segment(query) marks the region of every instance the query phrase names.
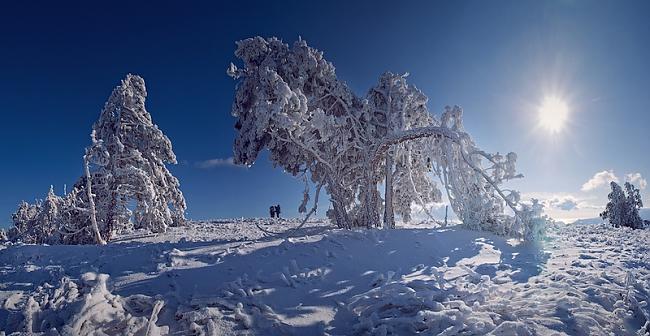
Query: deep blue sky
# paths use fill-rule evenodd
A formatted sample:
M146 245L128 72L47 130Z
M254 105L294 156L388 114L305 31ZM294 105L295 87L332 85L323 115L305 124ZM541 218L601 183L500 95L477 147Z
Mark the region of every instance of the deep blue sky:
M526 193L573 194L588 200L591 196L578 194L582 184L597 172L611 169L622 179L626 173L650 174L649 140L650 114L650 1L496 1L402 2L300 1L195 2L191 1L107 2L12 1L3 3L0 13L0 158L0 225L6 224L19 201L43 197L52 183L60 193L64 182L71 186L81 173L81 155L89 140L90 129L114 86L129 72L144 76L149 92L147 106L155 122L171 139L180 164L172 168L187 198L190 219L266 215L269 203L281 203L287 215L294 214L303 189L301 183L271 167L264 155L252 169L226 167L199 169L196 162L232 156L233 122L230 112L235 82L224 74L228 64L233 61L234 41L253 36L277 36L290 43L301 36L336 65L338 76L363 95L383 71L411 72L409 79L430 96L430 109L437 113L447 104L459 104L465 108L465 124L479 145L490 151L518 151L520 169L528 177L514 185ZM547 95L563 96L571 108L570 121L562 133L554 135L536 128L538 103Z

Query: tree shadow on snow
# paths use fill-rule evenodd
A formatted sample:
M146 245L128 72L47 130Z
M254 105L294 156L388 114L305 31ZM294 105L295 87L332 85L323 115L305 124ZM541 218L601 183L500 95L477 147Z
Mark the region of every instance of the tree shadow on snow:
M187 301L202 302L206 305L219 305L216 299L228 299L233 306L240 302L251 307L267 305L273 309L273 316L285 326L281 333L308 334L322 331L326 324L332 333L348 334L355 318L345 307L348 299L380 285L389 278L397 279L424 267L450 267L469 262L475 272L495 276L498 270L507 270L513 281L523 282L540 273L545 259L540 257L539 247L535 245L513 245L503 238L488 233L451 228L442 230L404 229L385 231L335 231L316 241L306 241L300 238L285 239L281 243L263 247L249 245L215 260L203 255L187 256L202 264L183 267L182 262L183 254L176 255L181 266L164 271L154 276L127 283L116 288L116 292L123 295L140 294L164 294ZM493 253L493 258L481 259L486 246ZM183 246L181 251L188 252L193 246ZM225 297L224 291L236 294Z
M200 241L189 241L182 239L176 242L145 242L134 240L156 235L141 234L117 239L104 246L92 245L39 245L33 244L17 245L0 251L0 263L5 265L0 271L2 275L3 290L31 290L46 283L55 284L61 277L66 276L77 279L86 272L107 273L113 278L141 273L148 275L158 273L161 266L171 266L170 253L174 249L191 254L197 251L195 257L196 261L207 263L215 263L221 255L227 254L227 249L235 249L252 243L272 241L287 235L267 235L258 239L212 239ZM325 226L303 227L290 233L294 236L309 236L321 234L332 229ZM24 282L27 277L30 282Z
M506 271L510 279L516 283L527 283L529 278L539 275L543 270L550 254L544 251L543 242L522 242L497 236L492 238L482 238L481 241L493 246L500 252L499 262L496 264L483 264L476 267L475 271L481 274L493 277L497 276L497 271Z
M382 284L390 278L396 279L425 268L438 267L453 267L464 263L480 274L495 276L499 270L508 270L513 281L524 282L541 271L545 258L539 258L540 250L536 245L511 245L505 238L482 232L452 228L442 229L412 229L348 231L335 229L321 237L300 237L285 239L266 237L256 241L218 241L145 243L132 241L104 246L17 246L0 252L0 262L11 264L18 270L8 274L4 281L11 291L13 279L17 290L28 269L34 286L66 275L75 278L88 271L111 274L113 293L123 295L142 294L154 296L160 294L169 302L165 309L175 309L173 302L188 306L223 306L223 299L234 305L241 302L247 308L268 305L273 311L269 321L283 326L275 331L279 334L322 334L323 329L338 334L349 334L356 318L344 307L349 299ZM302 233L323 233L321 228L308 228ZM38 266L25 268L25 264Z

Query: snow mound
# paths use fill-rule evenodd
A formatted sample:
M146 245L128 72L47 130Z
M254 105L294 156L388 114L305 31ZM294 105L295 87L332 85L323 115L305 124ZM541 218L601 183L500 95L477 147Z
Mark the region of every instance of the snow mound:
M50 286L39 286L32 296L27 297L22 310L15 312L11 312L6 327L9 332L15 331L12 335L143 335L151 336L168 334L169 328L164 326L160 327L156 325L158 315L165 303L161 300L143 295L134 295L126 297L112 294L107 288L107 281L109 276L105 274L85 273L78 284L67 277L62 278L58 287Z

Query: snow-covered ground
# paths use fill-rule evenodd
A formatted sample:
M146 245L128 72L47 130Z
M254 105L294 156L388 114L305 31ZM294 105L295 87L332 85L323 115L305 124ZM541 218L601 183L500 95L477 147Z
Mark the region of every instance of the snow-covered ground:
M630 335L647 333L650 308L647 304L650 288L649 230L615 229L605 224L557 225L548 229L546 240L534 246L486 233L459 228L433 229L419 226L386 231L349 231L333 229L325 222L313 222L287 236L267 235L257 228L278 232L297 225L296 221L272 222L268 220L221 220L210 222L198 222L157 235L135 233L121 237L106 246L63 246L5 245L0 252L0 329L7 333L62 335L361 335L456 334L535 335Z

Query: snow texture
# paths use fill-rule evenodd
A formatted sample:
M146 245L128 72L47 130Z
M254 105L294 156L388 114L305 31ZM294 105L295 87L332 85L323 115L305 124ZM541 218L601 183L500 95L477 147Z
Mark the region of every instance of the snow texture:
M396 230L333 230L327 222L312 221L287 235L266 235L257 226L273 231L298 225L301 221L275 221L256 219L242 219L195 223L154 235L145 229L117 237L107 245L52 246L5 243L0 251L0 330L15 335L357 335L646 335L650 330L650 286L649 231L612 226L605 223L586 225L551 225L545 241L530 243L456 226L440 229L397 223Z

